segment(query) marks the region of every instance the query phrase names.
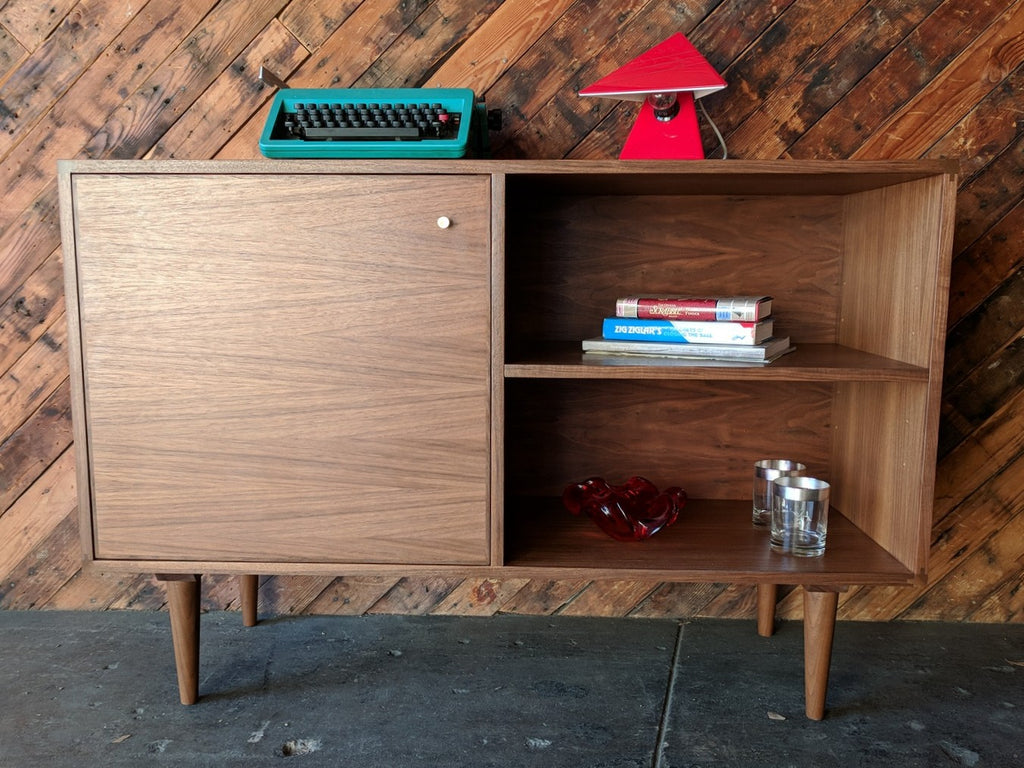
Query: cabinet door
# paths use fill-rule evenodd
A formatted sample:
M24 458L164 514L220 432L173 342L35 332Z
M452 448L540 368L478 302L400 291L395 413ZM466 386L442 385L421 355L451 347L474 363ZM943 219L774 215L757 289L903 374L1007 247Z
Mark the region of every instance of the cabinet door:
M320 563L488 563L490 307L490 237L489 182L486 176L81 174L73 178L75 244L94 557L98 559Z

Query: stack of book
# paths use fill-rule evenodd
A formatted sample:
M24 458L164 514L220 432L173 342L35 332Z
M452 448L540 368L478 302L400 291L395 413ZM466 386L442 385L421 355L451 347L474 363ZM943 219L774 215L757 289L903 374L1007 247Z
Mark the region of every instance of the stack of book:
M615 317L604 318L601 337L586 339L582 342L584 352L698 360L730 361L751 364L766 364L795 349L788 336L775 336L771 296L738 296L703 298L679 296L656 297L630 297L617 299Z

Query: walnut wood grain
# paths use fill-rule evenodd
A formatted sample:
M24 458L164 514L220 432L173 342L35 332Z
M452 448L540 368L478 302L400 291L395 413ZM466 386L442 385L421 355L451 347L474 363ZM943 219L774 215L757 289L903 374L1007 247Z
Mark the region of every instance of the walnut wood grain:
M75 182L77 305L82 324L81 357L87 388L89 479L83 508L90 511L97 557L108 559L161 558L358 562L487 563L490 301L488 183L487 178L394 178L193 175L85 176ZM455 222L445 231L435 221L443 213Z

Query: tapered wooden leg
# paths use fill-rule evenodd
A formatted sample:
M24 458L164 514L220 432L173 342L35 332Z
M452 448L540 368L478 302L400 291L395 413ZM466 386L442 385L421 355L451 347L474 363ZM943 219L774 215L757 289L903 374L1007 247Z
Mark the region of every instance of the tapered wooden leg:
M824 716L826 698L839 592L818 590L812 587L804 587L805 698L806 716L813 720L821 720Z
M239 587L241 608L243 625L247 627L255 626L257 622L258 610L258 581L259 577L256 575L243 575L239 577Z
M757 630L759 635L763 637L770 637L774 632L774 626L778 587L774 584L766 584L758 583L757 588Z
M189 705L196 703L198 699L201 575L157 575L158 579L165 582L169 611L180 698L182 704Z

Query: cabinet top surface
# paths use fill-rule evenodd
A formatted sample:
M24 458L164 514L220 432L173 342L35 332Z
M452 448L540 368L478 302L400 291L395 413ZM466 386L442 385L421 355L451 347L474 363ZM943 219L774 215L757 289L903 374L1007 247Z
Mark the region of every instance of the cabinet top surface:
M375 160L70 160L58 162L59 176L66 181L79 174L153 175L272 175L289 176L312 175L489 175L512 192L523 188L530 199L541 193L548 195L679 195L778 196L847 195L905 183L937 179L955 180L959 164L953 160L856 160L852 161L784 160L623 161L617 160L411 160L397 159Z
M703 160L695 161L629 160L492 160L485 159L431 160L381 159L369 160L277 159L229 160L98 160L79 159L58 161L60 173L125 173L330 174L485 174L524 175L566 175L577 174L656 175L664 174L709 176L734 175L800 176L805 175L828 176L855 175L890 176L892 181L910 180L940 174L957 174L959 163L951 159L902 160Z

